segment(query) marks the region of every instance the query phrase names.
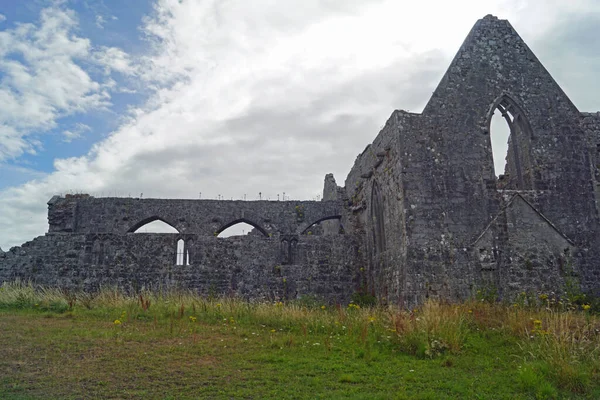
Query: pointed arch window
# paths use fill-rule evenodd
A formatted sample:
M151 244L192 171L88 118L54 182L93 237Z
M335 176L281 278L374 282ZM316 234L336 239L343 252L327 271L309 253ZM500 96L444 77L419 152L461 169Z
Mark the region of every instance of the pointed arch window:
M153 216L148 218L147 218L140 221L131 227L128 231L130 233L180 233L173 225L162 218L157 216Z
M296 264L298 261L298 239L297 235L286 235L281 238L280 245L281 261L283 265L290 264Z
M289 264L295 264L297 260L296 259L298 240L297 238L293 238L290 240L288 256Z
M179 239L177 242L176 255L176 265L184 265L185 251L184 253L185 243L183 239Z
M177 240L176 251L176 260L175 264L179 266L182 265L190 265L190 249L191 239L186 241L182 238Z
M285 264L289 264L289 241L287 238L283 238L281 241L280 245L281 263L285 265Z
M235 236L242 236L250 234L257 234L261 235L265 237L269 237L267 231L262 227L256 223L244 218L240 218L242 219L237 219L226 224L219 229L215 232L215 236L222 238L230 237Z
M533 189L533 168L531 157L532 130L524 112L511 97L505 94L495 101L488 118L488 123L494 163L495 175L498 180L498 188L528 190Z
M341 215L333 215L329 216L323 217L317 220L301 231L300 235L311 235L334 234L344 234L345 232L343 225L341 223ZM335 225L333 225L333 231L330 227L326 227L321 224L328 221L335 221Z

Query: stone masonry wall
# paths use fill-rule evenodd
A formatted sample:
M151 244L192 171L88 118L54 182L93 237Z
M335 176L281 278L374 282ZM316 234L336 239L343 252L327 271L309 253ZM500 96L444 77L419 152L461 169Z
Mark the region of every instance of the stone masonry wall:
M597 212L600 213L600 112L594 113L581 113L581 126L585 136L588 140L589 153L591 174L594 178L594 187L595 191Z
M307 295L316 296L331 302L347 302L356 289L358 272L362 264L356 240L349 235L318 237L302 236L297 244L294 264L283 264L278 240L249 235L229 238L208 237L197 235L134 233L124 235L110 234L71 234L59 233L42 236L0 255L0 282L20 279L34 283L76 290L96 290L102 286L117 286L130 292L143 288L154 289L190 289L202 294L237 296L250 299L292 299ZM190 255L190 265L176 265L177 239L185 239Z
M354 232L361 234L365 241L364 248L368 262L367 279L367 288L370 293L377 296L382 302L403 303L406 290L408 272L406 270L406 205L402 178L403 168L400 162L400 153L404 150L398 147L398 135L411 125L414 114L396 111L390 117L382 130L372 143L359 155L345 182L346 191L349 201L348 211L342 222Z
M372 272L372 285L378 288L378 281L395 282L397 302L408 304L420 303L427 297L466 299L479 287L492 283L501 287L518 286L541 289L560 281L559 276L566 272L557 270L547 276L541 269L523 275L514 271L522 266L516 264L533 257L556 260L564 248L555 243L549 244L542 238L547 229L543 224L528 224L542 215L562 236L572 242L571 259L585 289L599 290L598 217L588 137L580 125L581 116L579 112L507 21L488 16L476 23L421 115L396 111L372 144L357 159L345 182L349 198L354 199L352 216L356 230L363 230L369 260L373 249L372 230L373 224L369 196L374 180L383 194L387 265L384 273ZM509 175L522 174L498 182L494 173L490 134L491 115L500 110L508 111L514 125L509 158ZM534 197L535 212L519 215L533 238L527 238L512 228L506 217L498 218L508 204L502 195L507 186L525 197ZM512 257L499 257L492 281L479 262L473 245L494 219L494 251ZM545 279L542 284L534 285L532 275ZM556 268L557 262L531 264ZM384 291L376 290L379 297L385 296ZM388 171L388 177L377 171Z
M266 234L301 234L309 225L329 217L339 217L342 211L342 203L338 201L237 201L215 200L153 199L125 198L96 198L86 195L63 197L54 196L49 202L49 232L100 233L125 233L134 231L139 227L153 220L159 219L171 225L181 233L191 233L201 235L212 236L235 222L246 222L262 230Z
M579 282L584 291L600 294L600 171L600 113L580 113L508 22L489 15L476 22L421 115L395 110L377 136L358 156L341 189L331 174L326 176L322 201L241 201L96 198L84 195L52 198L49 203L49 234L0 255L0 282L18 277L46 284L82 288L117 284L128 289L162 286L191 288L202 293L232 294L250 298L291 298L310 293L335 301L347 301L355 290L377 296L381 302L413 307L428 298L464 301L479 289L494 288L502 298L510 298L523 291L560 291L567 280ZM506 176L496 179L493 166L491 120L495 112L503 115L511 131ZM252 236L219 240L215 235L238 221L255 226ZM160 219L177 229L179 234L132 234L139 226ZM174 251L178 239L186 240L184 251L190 255L191 265L179 265Z

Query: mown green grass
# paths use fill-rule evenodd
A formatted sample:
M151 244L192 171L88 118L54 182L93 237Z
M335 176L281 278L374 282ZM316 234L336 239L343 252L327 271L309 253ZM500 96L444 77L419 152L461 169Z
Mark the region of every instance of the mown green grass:
M207 299L184 293L127 297L115 291L104 291L94 297L40 289L18 283L3 286L0 292L0 398L14 399L149 398L169 399L190 398L271 398L440 399L447 398L504 399L600 398L600 338L598 318L583 311L554 311L549 309L506 306L475 301L459 305L447 305L430 302L417 310L409 312L395 309L324 305L315 301L300 303L250 303L233 299Z

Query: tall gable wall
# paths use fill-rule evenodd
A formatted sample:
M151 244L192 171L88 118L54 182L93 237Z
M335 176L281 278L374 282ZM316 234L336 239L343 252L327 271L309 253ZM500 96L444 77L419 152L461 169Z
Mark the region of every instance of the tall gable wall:
M488 273L473 252L473 244L495 217L508 206L506 192L519 193L576 244L575 256L582 282L586 288L598 288L597 230L598 218L594 191L593 160L588 133L582 130L580 113L508 22L488 16L475 24L422 114L395 113L369 149L372 154L382 150L381 143L387 143L392 157L388 162L396 167L390 179L378 179L380 191L384 193L384 228L388 253L383 281L394 275L396 286L395 299L408 304L418 303L431 296L457 299L469 297L477 287L490 284L507 286L509 280L526 284L505 271L512 267L505 258L499 258L500 267ZM368 157L363 153L358 158L346 181L348 194L354 191L366 198L365 208L357 211L355 219L364 230L366 247L374 247L370 233L376 225L370 212L369 188L377 178L375 168L372 176L368 176ZM489 123L494 112L505 115L512 126L508 157L508 175L499 180L494 173ZM522 237L508 229L506 217L494 222L488 235L494 238L496 250L505 254L531 253L536 240L523 247L516 244ZM380 277L378 261L369 256L371 275ZM355 180L360 182L362 190L354 190ZM377 278L371 285L379 294ZM557 254L563 249L553 248L550 253ZM587 125L596 129L595 119ZM356 178L365 175L362 183Z
M590 230L595 229L595 206L591 197L592 181L589 165L589 150L584 133L579 124L580 113L508 22L489 15L475 24L423 112L434 123L445 160L441 163L446 170L448 189L453 197L460 194L454 188L458 187L468 193L485 193L485 197L492 199L496 188L490 142L489 122L496 103L504 95L514 103L530 131L522 133L529 143L528 148L521 148L520 158L528 158L527 169L521 172L530 181L527 186L512 188L545 191L549 194L539 208L571 237L586 241ZM477 230L488 215L495 213L499 202L490 201L487 212L478 207L469 207L477 214L468 219ZM459 171L460 175L453 179L451 174ZM466 221L463 215L458 215L458 221Z

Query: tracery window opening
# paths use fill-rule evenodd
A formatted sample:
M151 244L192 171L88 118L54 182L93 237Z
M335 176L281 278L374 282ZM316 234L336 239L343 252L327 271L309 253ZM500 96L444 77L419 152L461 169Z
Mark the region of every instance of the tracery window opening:
M523 112L511 98L505 95L496 104L489 119L490 129L490 139L494 161L494 169L499 188L528 190L533 188L533 173L530 155L531 147L531 128ZM493 132L491 131L492 120L497 110L507 124L505 127L496 125ZM504 136L507 143L503 144L498 143L498 138L503 136L502 133L506 133L505 128L508 127L508 135ZM503 170L499 168L499 164L500 153L504 154L505 160Z

